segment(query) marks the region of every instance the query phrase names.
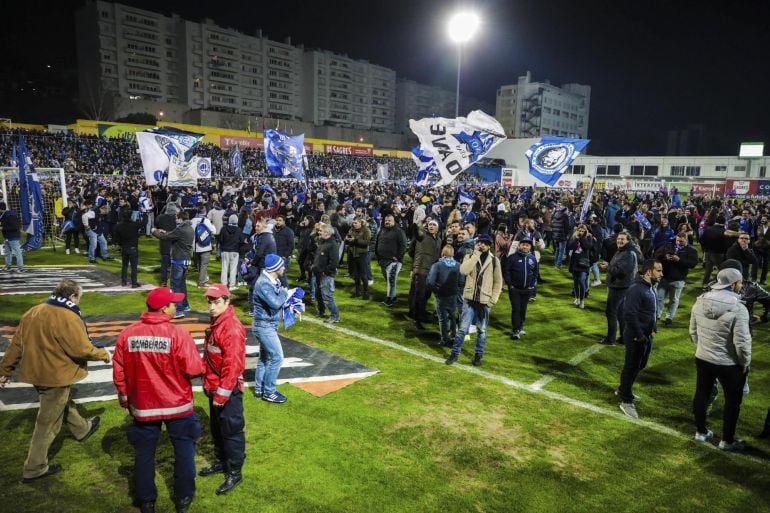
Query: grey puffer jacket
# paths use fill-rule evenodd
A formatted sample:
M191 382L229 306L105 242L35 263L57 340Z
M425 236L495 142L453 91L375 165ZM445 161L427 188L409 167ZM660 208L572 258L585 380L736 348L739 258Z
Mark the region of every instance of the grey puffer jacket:
M695 356L699 359L717 365L730 366L734 365L749 366L751 362L752 339L749 327L749 315L745 306L740 301L738 295L729 290L713 290L698 297L692 310L690 322L689 333L692 340L697 346Z

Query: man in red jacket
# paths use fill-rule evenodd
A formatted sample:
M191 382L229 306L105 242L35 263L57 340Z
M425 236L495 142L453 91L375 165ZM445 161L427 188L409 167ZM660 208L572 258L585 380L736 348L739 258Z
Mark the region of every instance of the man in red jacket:
M199 475L203 477L225 472L225 481L215 490L218 495L226 494L242 481L241 469L245 458L245 444L243 406L243 395L244 383L242 375L245 368L245 351L246 333L243 325L236 315L233 307L230 303L230 290L223 284L213 284L207 288L205 294L211 319L211 327L207 330L203 354L205 373L203 384L204 393L209 397L210 411L210 425L216 461L210 466L201 470Z
M204 369L200 355L190 334L185 330L169 323L176 314L176 303L184 298L184 293L173 293L169 288L157 288L150 292L146 300L148 311L141 314L140 321L123 330L118 337L113 358L113 377L121 406L128 409L134 420L127 428L127 436L135 451L134 481L136 498L143 512L154 512L157 490L154 482L156 445L164 422L175 453L174 472L174 501L177 513L187 513L195 494L195 465L194 460L195 444L201 433L200 421L194 411L191 379L203 375Z

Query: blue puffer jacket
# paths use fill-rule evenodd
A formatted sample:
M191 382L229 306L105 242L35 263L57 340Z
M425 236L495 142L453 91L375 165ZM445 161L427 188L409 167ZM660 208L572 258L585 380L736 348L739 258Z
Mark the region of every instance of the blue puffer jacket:
M253 325L263 327L272 327L277 328L281 314L281 310L288 297L288 291L284 288L282 288L280 282L275 282L263 271L257 279L254 288L252 311L254 312Z
M503 277L507 285L515 289L531 289L536 287L538 274L539 274L538 263L533 253L524 254L518 251L508 256L504 267L505 271Z

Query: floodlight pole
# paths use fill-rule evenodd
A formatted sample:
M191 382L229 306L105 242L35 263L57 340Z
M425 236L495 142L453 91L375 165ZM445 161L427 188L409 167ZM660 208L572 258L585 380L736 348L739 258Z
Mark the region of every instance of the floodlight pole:
M459 117L460 95L460 80L461 76L462 54L462 43L457 43L458 53L457 77L456 86L456 103L455 118Z

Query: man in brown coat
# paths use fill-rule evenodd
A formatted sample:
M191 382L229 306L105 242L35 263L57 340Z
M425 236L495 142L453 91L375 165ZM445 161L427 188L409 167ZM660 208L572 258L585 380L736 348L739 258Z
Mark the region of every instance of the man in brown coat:
M427 287L427 276L432 265L439 259L441 248L441 239L438 232L439 224L436 220L429 219L426 224L427 228L419 227L415 236L415 252L413 260L411 284L409 298L409 311L414 320L414 324L417 329L423 330L422 322L426 321L428 317L426 310L427 303L431 293Z
M98 416L88 420L82 418L70 396L70 386L87 377L86 362L99 360L110 363L110 355L105 349L96 347L92 344L78 306L83 292L79 284L72 280L62 280L46 303L33 307L22 316L16 332L0 364L0 389L8 383L14 369L20 361L18 381L33 384L39 395L40 405L30 447L23 471L23 482L27 483L62 471L61 464L48 465L48 450L65 420L75 439L83 443L98 429L100 421Z

